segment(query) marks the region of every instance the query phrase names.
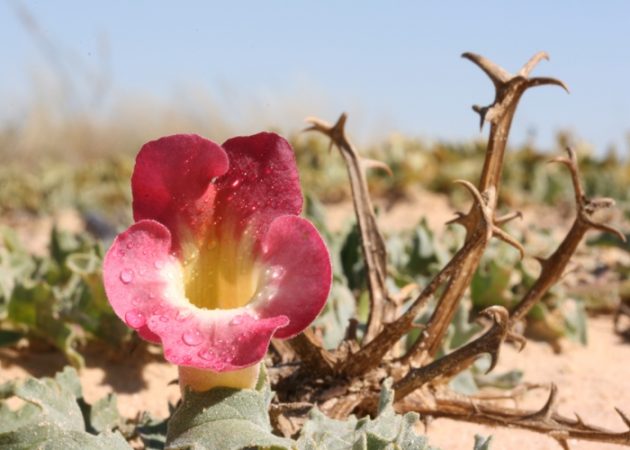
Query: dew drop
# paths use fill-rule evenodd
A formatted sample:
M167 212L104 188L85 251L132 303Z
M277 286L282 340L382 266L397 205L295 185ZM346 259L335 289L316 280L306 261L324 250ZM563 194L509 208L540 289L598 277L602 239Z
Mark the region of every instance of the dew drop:
M146 319L143 313L139 311L135 310L131 310L125 314L125 321L130 327L135 328L140 328L145 325Z
M216 360L216 356L214 352L212 350L208 349L204 349L200 351L199 350L198 356L203 359L209 361L214 361Z
M142 303L142 299L139 297L134 297L132 300L132 304L136 306L140 305Z
M133 248L133 244L132 242L128 242L126 245L127 250L128 249L132 249Z
M272 266L266 270L266 276L272 280L279 280L284 276L285 270L282 266Z
M224 361L220 360L215 360L214 369L214 370L218 372L223 370L225 368L226 364Z
M239 316L235 316L234 319L233 317L229 323L229 325L233 326L237 326L243 323L243 317Z
M188 330L183 333L182 338L183 342L187 345L192 346L196 346L200 344L203 340L203 335L197 330Z
M164 323L168 322L169 318L167 316L163 315L161 316L160 316L159 320Z
M134 277L134 272L130 269L125 269L120 272L120 279L123 283L127 284L131 282L132 281Z
M237 179L235 180L231 183L231 187L234 188L238 187L241 182L241 179Z
M176 320L181 322L187 319L191 314L192 313L188 310L179 310L176 316Z
M154 267L159 270L163 268L165 264L163 260L156 260L154 263Z

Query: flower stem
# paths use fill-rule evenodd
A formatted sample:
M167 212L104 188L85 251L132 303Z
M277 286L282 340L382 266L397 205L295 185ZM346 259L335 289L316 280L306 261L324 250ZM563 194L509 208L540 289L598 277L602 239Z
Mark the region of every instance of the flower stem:
M227 387L243 389L254 389L258 380L260 369L260 364L256 364L239 370L224 372L216 372L184 366L179 366L179 382L182 393L184 393L186 387L198 392L206 391L215 387Z

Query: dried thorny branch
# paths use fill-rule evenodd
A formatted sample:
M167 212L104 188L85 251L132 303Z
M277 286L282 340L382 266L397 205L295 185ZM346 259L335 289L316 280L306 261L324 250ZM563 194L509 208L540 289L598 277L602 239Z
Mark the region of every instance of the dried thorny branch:
M338 147L348 170L366 270L367 284L370 297L370 312L361 343L357 339L358 320L352 320L346 331L346 337L336 350L325 350L313 332L309 331L289 341L287 347L275 346L284 363L294 358L300 361L298 371L281 378L276 387L279 397L287 406L277 407L275 421L281 429L292 430L296 421L281 411L298 410L305 405L314 404L332 417L341 418L353 413L370 414L375 412L381 383L387 378L393 378L397 410L416 411L426 416L445 417L485 424L522 428L546 434L566 448L568 439L581 439L630 445L630 421L621 411L616 410L628 427L628 431L616 432L599 428L582 420L564 417L556 412L556 388L552 387L547 403L538 412L500 406L492 398L464 397L447 389L446 382L473 364L483 354L491 355L490 372L496 366L503 343L507 340L524 345L525 339L513 332L513 327L564 274L570 259L587 231L592 229L612 233L624 239L619 231L592 218L597 211L615 205L611 199L587 198L581 183L575 151L567 149L568 156L551 160L567 166L572 179L577 211L572 227L554 253L544 259L538 258L542 266L540 275L518 304L510 311L498 305L483 310L478 317L491 320L490 326L474 339L442 357L434 357L442 344L448 327L491 239L495 237L517 249L522 257L526 256L523 246L500 227L509 221L522 216L520 211L496 216L505 149L511 125L520 98L527 88L544 85L556 85L568 90L562 81L545 77L530 77L530 72L547 54L541 52L534 55L514 76L482 56L469 53L462 54L488 74L495 87L495 101L487 107L473 106L482 122L490 122L490 133L482 172L478 187L466 180L455 180L472 195L472 207L467 213L461 212L450 222L462 225L467 232L464 244L451 259L421 290L417 297L409 301L405 310L401 306L407 298L390 296L386 290L387 260L384 241L378 228L364 173L365 165L345 134L346 115L342 114L334 126L312 117L310 130L318 131L331 138L331 145ZM401 339L419 325L424 329L406 352L399 352ZM431 317L425 325L416 322L428 303L439 291L440 295ZM618 317L627 312L620 310Z
M540 60L549 58L543 51L533 56L516 75L512 75L502 68L482 56L466 52L462 56L472 61L486 73L495 86L495 100L490 106L484 107L474 106L473 108L480 116L482 127L485 121L490 123L490 134L478 190L490 200L487 204L490 216L494 219L506 145L513 117L522 94L531 87L549 84L567 88L561 81L551 78L529 78L529 74ZM415 351L419 363L434 356L438 350L463 294L468 287L479 264L486 245L476 248L462 263L457 276L452 277L442 295L432 316L427 325L426 331ZM467 233L466 241L474 238L473 230L478 227L485 226L476 210L472 209L468 214L460 213L457 222L465 226ZM493 235L514 246L524 255L524 251L518 242L498 227L499 223L493 222L492 227Z
M423 367L413 368L400 380L393 386L396 393L396 399L402 399L417 389L429 382L438 382L442 379L448 380L468 367L481 355L487 353L491 355L491 363L487 373L493 370L497 363L501 346L509 331L509 312L501 306L491 306L479 314L490 318L493 324L483 335L442 358L436 360Z
M347 168L350 181L355 212L360 233L362 250L366 266L368 287L370 298L370 312L364 341L369 342L379 331L383 320L391 320L388 313L391 308L390 301L385 284L387 273L387 258L385 244L377 224L366 181L364 169L361 158L346 137L345 130L346 114L342 114L334 125L330 125L325 122L315 118L306 119L312 124L307 130L318 131L329 137L334 145L340 150Z
M594 222L592 216L596 211L614 206L614 200L607 198L600 198L590 199L586 197L580 180L576 154L571 148L567 148L568 158L556 158L551 161L566 165L570 172L572 180L577 210L574 223L564 239L554 253L546 259L537 258L541 265L541 271L539 277L519 303L513 309L510 315L511 325L524 317L527 313L542 297L563 275L570 259L587 231L591 229L612 233L625 242L625 236L618 230L605 224Z
M630 420L620 409L615 409L618 414L627 427L626 431L614 431L602 428L584 421L579 415L575 414L575 418L563 416L557 412L557 388L552 383L548 399L543 407L538 410L528 410L517 408L501 406L491 402L447 392L424 393L425 397L415 396L410 396L397 404L397 409L401 412L413 411L434 417L441 417L487 425L526 429L532 431L545 434L554 439L564 448L568 448L567 439L576 439L625 445L630 445ZM431 401L426 401L428 395Z

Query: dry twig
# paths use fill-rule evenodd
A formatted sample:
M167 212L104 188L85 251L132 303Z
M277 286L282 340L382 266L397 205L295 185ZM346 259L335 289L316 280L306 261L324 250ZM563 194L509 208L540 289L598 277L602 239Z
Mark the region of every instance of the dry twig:
M490 239L495 237L516 248L523 258L525 252L521 244L499 227L521 215L519 211L496 217L498 195L507 139L519 99L528 88L543 85L556 85L568 90L562 81L545 77L529 77L530 72L547 55L542 52L535 54L514 76L482 56L469 53L463 55L483 70L495 85L495 101L487 107L472 107L480 115L481 123L490 122L490 134L482 172L478 187L467 181L455 181L469 191L474 203L468 213L459 212L451 222L461 224L466 230L466 238L462 247L411 303L403 313L398 312L404 299L390 297L385 286L387 262L384 241L378 229L364 174L365 165L345 135L346 114L342 114L334 126L313 118L309 129L324 133L341 152L348 171L359 229L370 297L370 313L364 338L359 346L355 339L358 322L352 320L347 331L347 337L335 351L324 350L311 331L289 341L291 351L278 349L285 360L292 351L300 358L302 366L298 377L286 377L278 392L282 396L283 389L295 389L297 378L303 384L300 394L286 392L286 398L311 402L333 417L345 417L353 412L374 413L380 385L387 376L394 379L396 407L402 411L416 411L426 416L445 417L485 424L522 428L546 434L566 448L568 439L580 439L630 445L630 419L617 409L628 431L615 432L587 424L580 418L566 418L556 412L556 387L552 386L547 403L538 412L495 405L491 398L463 397L444 388L444 382L466 369L482 354L490 354L492 360L488 373L496 366L501 346L506 339L525 344L525 340L512 332L512 326L523 317L562 276L571 257L586 232L591 229L614 233L624 239L618 230L593 220L594 213L615 203L610 199L587 199L581 184L575 152L567 148L568 157L552 160L567 165L572 179L577 209L573 225L556 251L546 259L539 259L543 269L535 283L511 312L500 306L491 307L479 313L492 321L491 326L478 337L443 357L433 360L462 297L469 285ZM443 287L435 309L419 338L404 355L396 355L396 349L401 339L417 325L415 321L427 303ZM284 429L294 430L294 422L284 422ZM305 383L304 376L312 383Z

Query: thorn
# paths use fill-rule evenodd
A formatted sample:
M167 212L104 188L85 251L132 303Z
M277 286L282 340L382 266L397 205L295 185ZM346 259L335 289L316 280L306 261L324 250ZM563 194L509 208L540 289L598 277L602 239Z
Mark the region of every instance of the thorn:
M345 124L347 119L347 115L344 111L340 116L335 124L332 125L316 117L308 117L304 120L312 125L303 131L317 131L331 138L335 145L340 146L345 140Z
M543 416L546 420L550 419L554 409L557 398L558 389L555 383L551 383L549 396L544 406L535 414Z
M522 212L518 211L513 211L515 212L512 212L496 218L495 219L494 221L495 225L501 225L506 223L517 218L521 220L523 219L523 215Z
M621 231L614 227L599 223L588 221L589 225L594 228L600 231L610 233L618 237L622 242L626 242L626 238L625 236Z
M540 51L533 55L527 63L519 70L518 75L522 76L527 78L532 70L536 67L540 61L545 60L549 61L549 56L545 51Z
M554 78L546 77L537 77L527 80L527 87L534 87L548 85L555 85L560 87L564 89L568 93L570 93L568 86L560 80Z
M630 430L630 418L623 412L618 408L616 406L614 409L618 414L624 423L625 423L629 430Z
M553 163L560 163L570 167L572 166L572 161L567 158L563 157L556 157L549 159L547 162L548 164Z
M567 440L561 437L555 437L554 435L554 438L562 448L564 450L570 450Z
M481 195L481 194L475 186L467 180L458 179L453 181L454 184L458 184L464 186L474 198L480 207L485 206L485 203Z
M597 198L589 199L588 206L590 211L591 210L593 214L596 210L609 208L615 206L615 202L612 198Z
M498 89L502 85L506 84L512 77L512 75L504 69L483 56L474 53L466 52L461 55L462 57L471 61L484 71Z
M479 127L481 132L483 131L483 127L486 120L486 116L488 112L489 108L490 107L482 107L478 105L473 105L472 107L473 111L474 111L479 114L480 118L480 123Z
M389 165L381 161L365 158L360 158L360 163L364 169L380 169L384 171L391 177L393 177L393 173Z
M506 243L510 245L519 251L521 261L525 257L525 250L521 243L514 238L503 230L495 226L494 226L492 231L494 236Z
M456 211L455 213L456 217L446 222L446 225L455 224L460 224L464 225L462 223L467 216L468 215L460 211Z
M479 314L480 316L484 316L492 320L494 324L503 327L507 324L509 318L509 314L506 308L498 305L494 305L484 309Z
M541 268L541 270L544 270L548 262L548 259L546 258L535 256L534 259L540 264Z
M580 415L576 412L574 412L574 414L576 418L578 425L583 426L585 426L585 424L583 420Z
M485 373L488 374L495 368L498 362L500 351L500 347L505 337L505 330L506 332L509 318L509 313L504 307L496 305L487 308L480 312L478 315L490 318L493 322L492 328L499 327L504 331L502 336L496 347L487 351L487 352L491 357L491 363L488 369Z
M486 371L485 374L489 374L496 366L498 362L499 358L499 348L492 349L494 350L488 352L490 355L491 359L491 363L489 367Z
M521 335L517 333L510 331L507 334L507 340L508 340L515 343L519 346L517 350L519 352L520 352L525 348L527 343L527 339Z

